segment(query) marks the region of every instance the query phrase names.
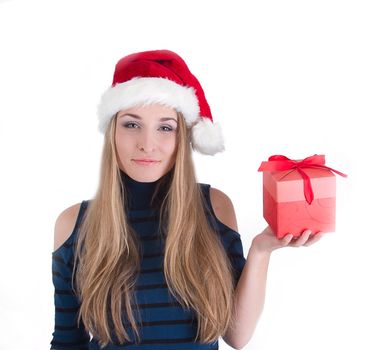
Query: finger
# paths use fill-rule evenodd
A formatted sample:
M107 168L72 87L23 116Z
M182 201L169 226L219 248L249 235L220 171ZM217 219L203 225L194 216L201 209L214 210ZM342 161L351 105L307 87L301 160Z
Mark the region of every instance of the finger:
M303 231L301 235L300 235L296 241L297 242L292 243L293 248L294 247L298 247L304 245L308 240L308 239L312 232L310 231L312 230L307 230Z
M287 246L289 243L290 245L290 243L294 237L293 234L286 234L281 240L281 241L283 245L283 246Z
M320 240L323 236L323 234L316 234L314 235L303 245L308 246L309 246Z

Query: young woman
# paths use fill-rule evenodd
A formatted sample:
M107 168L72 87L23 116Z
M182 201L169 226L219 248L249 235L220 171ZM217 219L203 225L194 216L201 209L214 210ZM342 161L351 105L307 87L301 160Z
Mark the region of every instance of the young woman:
M219 125L214 123L202 88L181 57L170 51L161 50L142 52L126 56L117 63L112 86L103 94L98 111L100 131L105 134L99 185L94 198L69 207L60 214L55 225L54 251L52 255L53 282L55 289L55 328L50 349L218 349L219 337L235 349L243 348L251 337L263 308L267 270L271 252L279 247L308 245L319 239L320 235L310 237L311 231L306 231L294 242L290 234L278 240L268 227L253 239L248 255L245 260L232 203L228 196L207 184L197 183L192 156L192 150L211 155L224 150L223 139Z

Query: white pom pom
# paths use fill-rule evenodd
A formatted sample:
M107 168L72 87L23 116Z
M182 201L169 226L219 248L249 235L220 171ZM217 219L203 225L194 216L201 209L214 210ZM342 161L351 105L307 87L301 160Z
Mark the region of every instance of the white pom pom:
M212 123L210 119L206 117L202 117L197 124L192 127L192 148L197 151L203 154L208 155L213 155L217 153L225 150L224 144L224 140L221 129L220 125L216 123Z

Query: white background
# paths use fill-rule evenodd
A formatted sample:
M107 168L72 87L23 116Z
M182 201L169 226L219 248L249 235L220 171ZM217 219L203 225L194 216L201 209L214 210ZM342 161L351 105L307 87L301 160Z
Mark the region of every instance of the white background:
M102 92L111 84L115 62L124 55L143 50L170 49L181 55L202 84L215 121L221 124L226 141L226 151L213 157L194 154L198 179L224 191L234 203L245 255L252 240L266 225L262 215L262 174L257 172L259 164L273 154L283 154L291 158L302 158L316 153L326 155L327 165L349 174L348 179L337 176L337 230L310 247L280 249L271 254L264 311L251 340L245 348L262 350L384 349L383 330L383 204L383 128L384 56L383 46L384 14L381 1L217 1L83 1L79 0L21 1L0 1L0 148L1 161L0 184L1 203L0 286L0 349L48 349L54 325L53 286L51 280L51 258L54 222L62 210L94 195L98 180L102 136L97 130L96 107ZM230 348L221 340L220 349Z

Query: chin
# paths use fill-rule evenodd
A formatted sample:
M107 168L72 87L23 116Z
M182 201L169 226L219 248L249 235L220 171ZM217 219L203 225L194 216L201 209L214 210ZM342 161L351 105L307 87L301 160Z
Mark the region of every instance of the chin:
M160 168L154 169L147 168L149 169L147 169L144 167L141 169L134 167L126 167L124 171L126 174L136 181L141 182L154 182L158 180L169 172L171 169L167 167L168 168L158 169Z
M139 180L136 181L145 182L154 182L160 179L161 176L153 176L151 177L146 177Z
M136 174L132 175L128 173L128 175L136 181L141 182L154 182L158 180L164 175L163 173L151 174Z

